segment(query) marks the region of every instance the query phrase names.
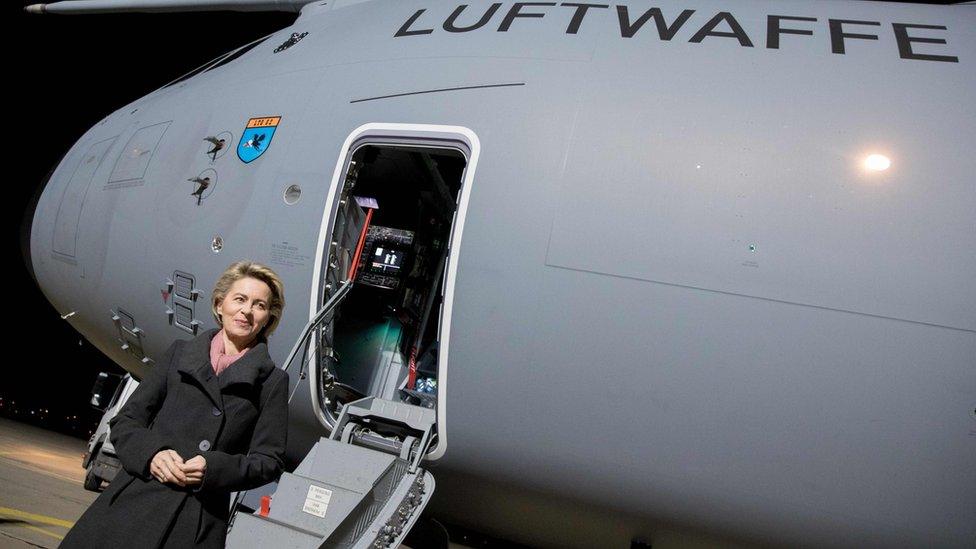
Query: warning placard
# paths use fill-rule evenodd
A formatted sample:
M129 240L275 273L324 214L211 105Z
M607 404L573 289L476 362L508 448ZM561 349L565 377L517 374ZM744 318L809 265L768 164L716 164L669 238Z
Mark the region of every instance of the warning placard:
M332 491L328 489L310 484L306 499L303 508L303 512L324 518L332 495Z

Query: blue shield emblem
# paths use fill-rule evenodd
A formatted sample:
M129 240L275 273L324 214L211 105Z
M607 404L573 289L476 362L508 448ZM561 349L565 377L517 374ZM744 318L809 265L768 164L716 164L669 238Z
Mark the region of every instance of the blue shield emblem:
M246 127L241 137L237 150L238 157L246 164L256 159L264 153L269 147L276 129L281 119L280 116L269 117L251 118L248 122Z

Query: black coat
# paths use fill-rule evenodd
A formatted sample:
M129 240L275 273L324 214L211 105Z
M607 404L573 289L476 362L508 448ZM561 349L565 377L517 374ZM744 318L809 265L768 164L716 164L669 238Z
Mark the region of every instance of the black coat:
M218 376L214 375L209 354L211 338L219 331L212 328L189 341L176 340L144 379L111 423L111 438L123 468L62 541L61 548L88 547L224 547L231 492L257 487L277 479L283 468L286 447L288 375L273 364L265 343L257 343ZM156 452L168 448L175 450L185 461L199 454L206 458L206 470L201 485L192 488L160 483L149 474L149 465Z

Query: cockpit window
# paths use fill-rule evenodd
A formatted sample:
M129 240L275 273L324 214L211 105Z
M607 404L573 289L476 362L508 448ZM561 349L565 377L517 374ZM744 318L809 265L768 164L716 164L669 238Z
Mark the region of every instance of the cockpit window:
M212 60L163 86L161 89L164 89L189 79L199 74L213 70L237 59L249 51L269 38L273 33L241 46L236 49L222 55Z

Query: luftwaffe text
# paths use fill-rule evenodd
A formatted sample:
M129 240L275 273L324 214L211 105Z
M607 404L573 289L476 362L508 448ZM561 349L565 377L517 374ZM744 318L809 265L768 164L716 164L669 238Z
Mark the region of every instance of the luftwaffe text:
M428 14L426 9L416 10L395 33L396 38L429 35L436 32L461 33L492 29L498 32L509 32L522 19L560 18L566 20L565 34L574 35L580 33L588 16L593 19L592 13L615 13L620 37L628 40L653 31L661 41L672 41L683 28L694 33L687 40L691 43L702 43L709 39L730 39L738 41L740 47L755 47L754 41L731 12L718 12L701 24L698 16L694 22L688 22L696 12L692 8L667 15L658 7L632 9L626 5L593 4L589 3L517 2L504 9L505 3L497 2L485 5L459 5L449 14ZM833 54L846 54L849 43L856 40L877 41L880 32L890 32L894 35L900 59L957 63L959 59L947 51L946 26L894 22L887 31L881 21L828 18L824 21L816 17L780 15L766 15L765 48L779 49L784 35L813 36L815 28L825 25L830 41L830 49ZM645 24L653 20L653 30L644 30Z

